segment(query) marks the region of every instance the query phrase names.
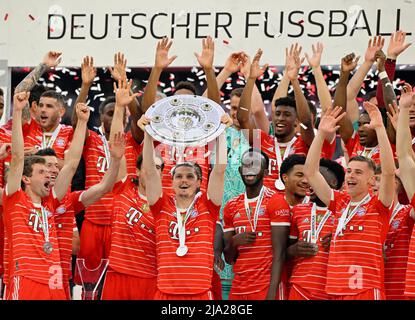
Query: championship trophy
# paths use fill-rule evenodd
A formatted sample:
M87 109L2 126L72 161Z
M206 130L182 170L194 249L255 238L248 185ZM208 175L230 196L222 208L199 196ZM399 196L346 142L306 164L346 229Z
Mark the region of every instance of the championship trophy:
M83 290L82 291L82 300L98 300L100 295L99 293L102 291L103 281L109 262L109 259L101 259L101 263L97 268L92 270L88 269L85 265L85 259L77 259L76 263L81 281Z
M224 112L221 106L215 102L205 97L193 95L179 95L168 97L158 101L147 110L146 115L150 119L150 123L146 128L147 133L157 140L167 145L174 146L177 150L179 154L183 154L184 148L191 146L200 146L205 145L216 138L225 130L226 126L221 123L221 118Z

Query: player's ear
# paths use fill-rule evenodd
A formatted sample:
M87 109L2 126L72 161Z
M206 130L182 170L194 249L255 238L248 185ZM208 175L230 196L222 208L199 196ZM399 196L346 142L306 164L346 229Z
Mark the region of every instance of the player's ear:
M29 177L28 177L24 175L22 176L22 180L25 185L29 185L30 184L30 180Z
M281 177L284 184L285 185L288 181L288 175L284 173Z

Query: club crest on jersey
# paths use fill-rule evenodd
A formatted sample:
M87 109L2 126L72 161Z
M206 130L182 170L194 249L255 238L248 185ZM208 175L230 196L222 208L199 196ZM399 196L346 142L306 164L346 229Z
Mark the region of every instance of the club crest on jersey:
M198 216L198 211L197 210L193 210L191 214L190 215L191 218L194 218Z
M56 140L56 142L57 146L62 147L65 145L65 140L62 138L60 138Z
M63 205L61 206L56 209L56 213L59 214L64 214L66 211L66 207Z
M366 209L364 208L359 208L356 212L356 214L360 217L364 216L366 212Z
M261 207L258 212L258 216L263 216L265 213L265 209Z
M399 226L400 225L400 221L398 219L397 221L393 221L391 226L393 230L394 229L397 229Z

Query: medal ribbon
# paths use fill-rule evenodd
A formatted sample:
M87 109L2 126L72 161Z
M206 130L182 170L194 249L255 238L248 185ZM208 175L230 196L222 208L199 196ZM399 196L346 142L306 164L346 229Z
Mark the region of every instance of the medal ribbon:
M278 168L279 171L284 158L285 160L290 154L293 144L296 142L297 138L295 135L291 140L291 141L286 144L286 148L284 154L284 155L282 158L281 151L277 138L274 138L275 148L276 157Z
M325 213L316 230L316 211L317 207L315 203L314 202L312 207L311 214L311 220L310 224L311 242L316 243L320 233L324 225L328 219L331 214L331 211L327 208Z
M60 123L55 129L52 134L48 142L46 142L46 136L45 132L43 132L42 143L42 149L51 148L52 148L53 145L61 129L62 125Z
M404 206L402 204L398 203L397 203L393 210L393 212L390 219L389 224L390 225L396 216L399 212Z
M262 203L265 188L263 186L260 191L257 203L254 214L253 220L253 226L252 223L251 212L251 208L249 207L248 200L246 193L245 192L244 199L244 203L246 214L252 230L254 232L256 231L257 221L258 221L259 209Z
M351 202L351 200L348 204L345 210L344 210L340 219L335 233L335 237L340 234L343 228L347 226L347 225L354 216L361 205L366 204L371 198L370 194L367 194L355 207L351 212L352 213L348 214L350 210Z
M103 143L103 145L105 156L107 163L108 167L110 164L110 157L109 144L102 129L102 127L99 128L100 137Z
M180 211L177 207L176 202L175 200L177 222L179 241L179 247L185 247L186 231L185 225L194 207L194 205L197 199L201 196L201 192L198 192L190 205L187 210L184 218L182 218Z

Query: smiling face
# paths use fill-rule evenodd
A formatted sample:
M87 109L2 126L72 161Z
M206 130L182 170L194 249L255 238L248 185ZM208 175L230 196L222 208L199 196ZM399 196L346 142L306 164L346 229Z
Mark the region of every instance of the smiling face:
M345 180L347 188L349 194L352 198L369 192L369 188L374 185L374 172L372 168L370 168L369 164L365 162L353 160L349 162L349 164L345 176Z
M57 99L50 97L41 97L39 103L38 107L36 109L36 118L43 130L48 132L54 129L59 123L61 118L64 114L65 111L63 106L59 103Z
M57 157L53 156L43 156L46 162L46 166L50 176L50 187L53 187L55 184L55 182L60 170L59 169Z
M359 141L362 146L367 147L372 147L377 146L378 142L375 130L369 129L365 127L365 124L369 124L370 122L370 118L368 114L366 113L362 113L359 118L358 125Z
M201 182L198 178L196 173L196 169L194 167L186 166L178 166L174 172L172 186L176 196L184 198L191 198L195 196L200 187Z
M245 152L241 160L241 165L239 168L239 172L241 176L243 182L247 187L255 186L262 183L263 179L267 172L266 161L264 157L261 153L257 152Z
M292 167L286 174L281 175L284 182L286 191L299 197L305 197L309 191L309 186L308 181L304 174L304 165L298 164Z
M283 138L291 135L295 132L295 128L297 120L297 115L296 111L293 107L281 105L278 105L275 110L274 122L275 132L275 136L278 138Z

